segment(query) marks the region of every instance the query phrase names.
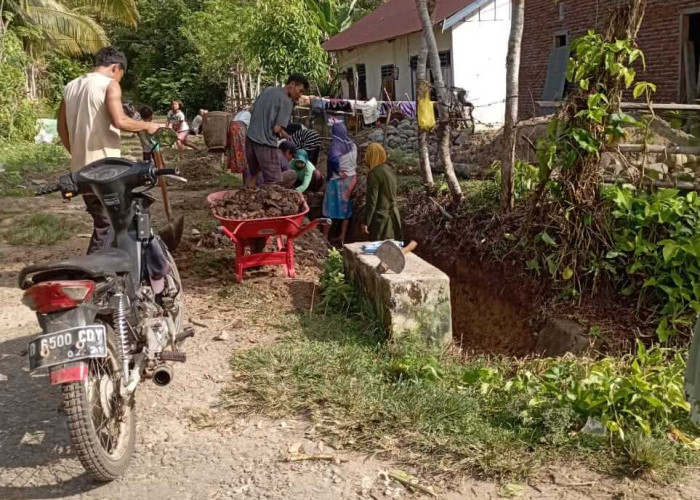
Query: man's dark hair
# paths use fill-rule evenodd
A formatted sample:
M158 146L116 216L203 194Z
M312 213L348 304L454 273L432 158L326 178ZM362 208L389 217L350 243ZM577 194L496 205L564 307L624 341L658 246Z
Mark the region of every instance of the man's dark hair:
M279 145L279 149L284 153L284 152L288 152L294 156L295 154L296 156L297 149L295 145L289 141L284 141Z
M289 75L289 76L286 82L287 85L291 83L300 84L304 86L304 90L308 91L309 87L309 83L307 78L303 74L297 73L293 73Z
M94 54L94 67L107 67L113 64L119 64L122 70L126 72L127 66L127 59L124 53L112 46L102 47L98 52Z
M153 115L153 109L149 106L145 105L140 108L139 113L143 119L147 119L152 117Z

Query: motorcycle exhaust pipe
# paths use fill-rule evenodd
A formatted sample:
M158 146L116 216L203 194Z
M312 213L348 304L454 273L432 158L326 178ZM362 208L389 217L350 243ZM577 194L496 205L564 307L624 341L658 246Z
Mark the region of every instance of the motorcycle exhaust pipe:
M157 386L164 387L170 384L174 376L173 369L167 365L163 365L155 369L152 379Z

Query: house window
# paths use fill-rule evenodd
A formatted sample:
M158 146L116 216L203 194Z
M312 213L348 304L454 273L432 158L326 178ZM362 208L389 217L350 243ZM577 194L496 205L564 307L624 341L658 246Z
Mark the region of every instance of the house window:
M396 100L395 89L395 80L396 68L393 64L391 65L385 65L381 66L381 85L380 94L382 100L386 98L390 100Z
M700 13L694 11L682 17L681 62L680 87L681 94L680 96L681 102L695 104L700 96L700 86L698 83L698 68L700 65Z
M356 99L355 82L354 72L352 67L347 68L345 77L348 85L348 99Z
M554 48L564 47L568 45L568 32L557 32L554 36Z
M357 98L360 100L367 100L367 95L366 72L366 68L364 64L356 65L357 79L358 79L357 86Z
M441 70L444 84L448 87L453 86L453 78L451 62L451 51L443 51L439 53L441 66ZM411 78L412 98L416 99L415 90L415 86L417 82L416 74L417 66L417 55L410 58ZM429 81L432 86L434 83L434 79L430 68L430 64L428 63L426 68ZM437 100L437 96L434 87L431 87L431 99Z

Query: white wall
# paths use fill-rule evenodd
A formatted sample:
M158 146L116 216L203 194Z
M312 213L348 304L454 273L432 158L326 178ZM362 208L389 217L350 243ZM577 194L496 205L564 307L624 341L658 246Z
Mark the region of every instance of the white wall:
M503 124L505 109L506 85L506 63L510 25L510 0L494 0L481 8L469 18L453 27L451 32L453 49L452 55L455 86L463 88L468 91L468 98L475 106L474 114L478 128L484 128L486 123L495 126Z
M352 67L356 76L356 64L365 64L366 68L367 87L368 99L373 97L379 100L386 100L381 91L381 66L393 64L399 67L399 80L395 81L396 96L397 100L407 100L405 94L412 96L410 58L417 55L420 41L420 33L415 33L389 41L378 42L346 51L340 51L338 55L342 70ZM452 40L449 31L445 33L436 30L436 38L439 51L451 49ZM342 83L343 97L348 98L349 92L347 81Z

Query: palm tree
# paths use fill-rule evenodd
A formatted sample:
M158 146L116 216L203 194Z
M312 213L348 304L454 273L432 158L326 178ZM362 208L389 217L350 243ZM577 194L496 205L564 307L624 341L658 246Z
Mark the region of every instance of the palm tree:
M138 20L138 12L135 0L4 0L5 9L11 13L10 24L17 24L38 30L39 36L25 39L25 46L31 55L45 49L56 50L71 54L76 54L93 52L108 44L108 38L98 20L109 20L127 26L136 27ZM0 7L0 19L2 16L2 7Z

